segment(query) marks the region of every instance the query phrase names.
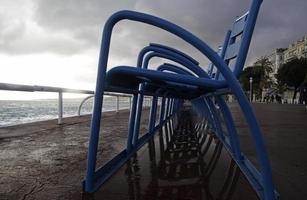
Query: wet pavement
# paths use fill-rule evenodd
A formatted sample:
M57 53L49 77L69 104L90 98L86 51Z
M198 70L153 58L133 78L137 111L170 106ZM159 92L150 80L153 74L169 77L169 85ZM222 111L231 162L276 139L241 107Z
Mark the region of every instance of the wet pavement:
M161 128L152 141L140 149L137 154L125 165L99 190L92 195L82 194L81 182L84 177L90 119L88 115L77 119L68 120L61 126L46 124L40 124L37 130L35 124L23 125L6 129L0 129L0 133L13 134L17 131L27 134L19 137L0 139L0 200L9 199L131 199L180 199L184 200L197 199L257 199L256 195L224 149L214 135L199 126L194 126L186 120L172 132L172 122ZM304 199L307 195L307 162L306 158L307 146L307 113L301 105L253 104L254 108L265 136L273 171L274 181L282 199ZM98 166L104 163L125 147L129 111L121 111L117 113L111 112L104 115L103 122L103 130L98 153ZM231 107L239 133L242 147L250 160L256 162L253 146L249 136L247 127L237 106L231 103ZM148 120L144 114L142 121L142 133L146 130Z
M9 134L22 135L18 137L0 138L0 200L33 199L71 199L71 194L78 192L81 197L82 192L81 181L83 180L85 172L90 122L90 116L81 116L83 117L66 118L63 125L57 125L56 120L19 125L0 129L0 135L5 136ZM103 127L101 131L100 143L98 153L98 165L104 163L118 153L123 150L126 145L128 117L130 111L124 110L117 113L113 112L104 113L102 121ZM147 124L147 115L142 116L142 128L143 133ZM149 113L146 109L145 113Z
M307 199L307 120L307 111L303 105L282 104L254 104L254 108L260 125L264 133L265 140L270 158L275 186L280 194L282 200L286 200ZM241 115L236 115L236 120L241 138L241 144L250 159L255 157L254 151L249 138L246 135L247 132L245 124L243 124Z
M173 126L173 121L169 121L163 128L159 130L154 139L146 145L99 190L93 194L89 195L84 195L83 199L91 200L102 199L122 200L126 199L171 200L218 200L234 199L241 200L250 199L248 200L258 199L256 194L251 188L239 169L224 148L222 144L207 127L203 123L196 125L192 122L191 112L185 111L180 118L179 125L175 130ZM74 199L79 197L75 196Z

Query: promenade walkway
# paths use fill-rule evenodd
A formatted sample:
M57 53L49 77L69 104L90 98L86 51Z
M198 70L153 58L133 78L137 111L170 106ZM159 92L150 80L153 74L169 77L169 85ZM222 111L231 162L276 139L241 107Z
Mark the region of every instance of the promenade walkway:
M303 105L282 104L254 104L254 108L259 122L264 134L270 157L274 181L282 199L305 199L307 196L307 191L306 189L307 181L307 112ZM245 149L252 149L246 137L242 144ZM240 133L244 132L245 127L242 126ZM242 121L241 117L237 117L237 121ZM249 155L253 156L250 150Z
M117 174L98 191L92 195L86 195L82 194L81 182L84 176L86 161L86 154L90 120L89 116L67 119L64 125L58 126L53 122L24 125L12 127L8 129L0 129L0 135L24 132L31 133L18 137L0 139L0 200L9 199L101 199L102 195L106 199L211 199L232 197L232 199L258 199L231 159L213 135L209 131L205 134L200 134L198 130L191 125L192 118L188 111L183 113L181 126L171 131L172 122L166 124L149 144L144 146L131 161L121 168ZM304 199L307 195L307 161L306 157L307 147L307 113L302 106L296 105L264 104L254 104L254 108L265 136L270 156L276 187L280 193L282 199ZM99 148L99 165L111 158L125 146L129 111L120 111L119 113L111 112L104 115L103 122L104 127ZM232 109L242 142L242 146L253 162L254 153L246 125L236 105L232 103ZM144 114L142 121L142 132L146 131L147 119ZM159 136L163 135L168 141Z
M85 116L69 118L64 119L64 124L59 126L56 120L47 121L9 127L0 129L0 200L33 199L71 199L70 194L77 192L81 195L82 191L81 182L83 180L86 166L88 139L90 124L90 115ZM103 163L121 151L126 144L126 137L129 111L125 110L117 112L110 112L104 113L102 121L104 127L102 131L101 144L99 147L99 164ZM145 114L142 119L142 130L147 126L147 118ZM20 137L2 138L9 135L25 135Z

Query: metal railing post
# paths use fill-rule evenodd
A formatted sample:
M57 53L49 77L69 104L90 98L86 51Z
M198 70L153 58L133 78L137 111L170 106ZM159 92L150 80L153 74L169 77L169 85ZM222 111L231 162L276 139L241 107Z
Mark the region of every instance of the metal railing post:
M254 101L253 100L253 77L251 77L249 78L250 88L250 94L249 97L250 95L249 99L250 97L250 102Z
M166 99L164 95L161 100L160 111L160 121L159 122L161 126L163 122L164 121L165 107L166 100L164 99Z
M149 116L149 123L148 125L149 133L152 133L154 129L156 120L157 102L158 98L157 96L153 96L151 102L151 104Z
M84 103L89 99L94 97L94 95L91 95L87 97L82 100L78 108L78 113L77 111L78 116L81 116L81 109Z
M132 97L129 97L129 110L131 110L132 104L132 100L131 102Z
M170 102L170 98L166 98L166 102L165 111L164 119L165 121L168 117L168 111Z
M116 112L119 112L119 96L116 96Z
M148 101L149 101L148 97L146 98L145 99L145 108L148 107Z
M58 95L58 123L59 125L63 123L63 96L62 92L59 92Z
M62 124L63 122L63 93L70 93L85 94L89 94L92 96L87 97L81 101L80 105L79 105L77 113L79 117L81 114L81 109L84 104L88 99L92 98L95 93L93 92L95 91L64 88L47 86L35 85L25 85L17 84L1 83L0 81L0 91L3 90L11 91L32 92L47 92L58 93L58 124ZM129 102L130 106L130 110L132 106L132 99L131 95L124 94L120 93L106 92L104 94L107 96L116 96L117 100L116 105L116 112L118 112L120 108L119 101L119 97L130 97Z

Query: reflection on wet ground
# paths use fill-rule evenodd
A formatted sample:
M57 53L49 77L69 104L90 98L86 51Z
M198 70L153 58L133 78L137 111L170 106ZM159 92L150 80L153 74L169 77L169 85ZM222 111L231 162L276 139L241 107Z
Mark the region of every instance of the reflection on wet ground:
M105 184L96 192L92 195L84 194L82 198L90 200L95 199L138 199L157 199L204 200L220 200L233 199L238 200L243 199L248 200L258 199L257 196L251 188L240 171L219 141L209 129L204 122L196 124L192 122L192 117L189 112L183 112L177 127L173 127L174 121L170 121L163 127L159 131L153 139L149 143L139 150L137 154L132 158Z

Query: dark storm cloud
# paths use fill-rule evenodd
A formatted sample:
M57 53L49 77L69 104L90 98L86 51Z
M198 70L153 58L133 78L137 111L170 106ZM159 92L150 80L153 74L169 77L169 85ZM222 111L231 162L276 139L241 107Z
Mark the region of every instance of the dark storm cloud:
M24 54L43 53L41 52L63 55L75 54L91 48L96 47L100 39L101 28L106 19L114 12L121 9L130 9L134 7L134 0L118 1L98 1L91 0L87 1L79 0L69 0L65 1L59 0L31 0L24 3L34 5L25 6L28 10L22 9L8 1L9 3L5 2L0 8L0 53L15 54ZM11 16L8 10L20 10L20 15ZM23 14L31 12L30 16ZM2 9L7 12L2 13Z
M60 54L74 54L87 49L94 49L98 50L103 25L106 20L113 12L123 9L131 9L156 15L171 21L181 26L190 31L202 39L215 49L223 42L225 32L230 26L234 18L238 15L243 14L249 5L250 1L244 0L195 0L191 1L181 0L158 0L154 1L142 0L116 1L88 0L90 1L78 0L35 0L34 13L32 18L38 26L48 33L50 38L51 42L43 42L44 38L37 41L33 40L33 44L29 46L20 49L20 44L30 44L22 41L24 35L20 33L20 38L16 38L16 31L21 32L25 29L22 25L18 26L18 24L5 33L2 30L3 24L0 20L0 28L1 44L10 39L2 39L5 37L12 37L15 42L11 42L3 47L0 47L1 51L7 51L23 53L32 52L38 52L42 50ZM305 20L307 19L307 5L306 0L264 0L259 16L250 50L249 61L268 53L275 48L282 47L286 47L289 43L301 38L307 32L307 28ZM197 58L206 66L207 62L197 51L179 39L155 28L130 22L122 22L115 27L110 54L114 63L131 64L135 63L136 56L140 49L150 42L164 43L181 49L192 54ZM26 41L32 37L26 37ZM159 63L156 59L154 63ZM18 30L18 27L23 27Z
M147 11L161 16L175 22L191 31L199 37L210 44L214 48L221 44L223 40L225 31L229 28L235 16L241 13L242 14L249 5L250 1L242 0L230 0L182 1L156 1L149 4L146 0L142 0L140 4L139 0L140 7ZM264 0L260 11L252 42L247 63L253 62L256 58L271 52L274 48L287 47L289 43L291 43L301 38L307 31L306 21L307 17L307 0Z
M302 38L307 32L306 20L307 18L307 1L303 0L294 0L290 1L286 0L264 0L255 30L251 48L250 52L249 60L254 60L258 57L262 56L269 53L276 48L288 47L289 44L294 42Z
M16 19L10 19L5 15L1 13L0 14L0 50L7 51L9 51L10 45L17 40L20 36L20 35L24 34L25 30L26 27L24 22L20 20Z
M135 4L135 0L116 1L94 0L69 0L65 1L61 0L40 0L37 5L35 14L34 18L39 25L47 30L57 32L63 31L69 34L73 37L80 41L83 41L87 44L81 48L85 49L99 46L100 36L102 28L104 23L111 14L119 10L124 9L133 9Z

